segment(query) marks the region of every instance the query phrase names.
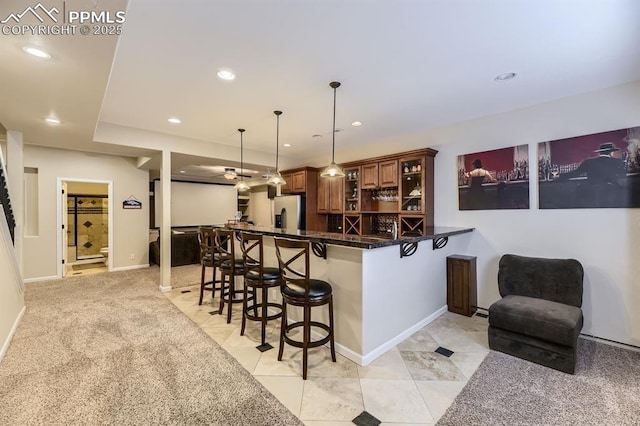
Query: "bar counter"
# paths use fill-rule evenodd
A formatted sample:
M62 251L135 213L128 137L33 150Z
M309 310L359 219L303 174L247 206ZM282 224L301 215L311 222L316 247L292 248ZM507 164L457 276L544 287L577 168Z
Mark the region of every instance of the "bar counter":
M335 233L312 231L293 231L277 228L253 226L239 226L229 225L226 227L239 231L243 231L252 232L274 237L281 237L293 239L307 240L315 243L328 244L365 249L372 249L397 245L405 243L415 243L427 240L434 240L464 233L472 232L474 228L438 227L429 227L424 235L400 236L394 239L391 235L387 236L363 236Z
M311 277L327 281L331 285L334 298L334 327L337 352L361 365L366 365L447 311L446 300L447 282L446 257L452 254L474 254L466 252L473 228L434 227L426 235L396 238L364 237L332 233L305 231L287 231L280 229L249 226L230 226L234 230L265 234L264 244L265 266L277 266L274 237L309 240L312 244L313 253L310 260ZM312 309L312 319L327 323L328 319L327 309ZM292 308L286 311L291 320L299 320L302 312ZM269 293L270 300L278 300L280 296L278 288ZM239 244L236 240L236 250L240 252ZM277 340L269 342L277 347Z

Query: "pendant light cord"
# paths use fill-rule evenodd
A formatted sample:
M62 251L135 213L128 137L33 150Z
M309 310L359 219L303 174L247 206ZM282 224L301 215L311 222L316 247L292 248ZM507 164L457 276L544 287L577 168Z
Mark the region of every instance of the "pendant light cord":
M335 144L336 122L336 90L338 86L334 86L333 88L334 94L333 116L333 122L332 143L332 163L335 163Z
M277 120L277 133L276 144L277 142L276 151L276 165L275 170L276 174L278 173L278 169L279 151L279 119L281 112L279 114L277 110L276 112Z
M244 179L243 162L243 134L245 130L246 129L238 129L239 133L240 131L241 139L241 181L245 180Z

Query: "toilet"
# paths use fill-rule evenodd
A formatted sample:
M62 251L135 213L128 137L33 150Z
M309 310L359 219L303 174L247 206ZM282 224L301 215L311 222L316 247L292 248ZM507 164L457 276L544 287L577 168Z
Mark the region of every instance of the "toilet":
M109 247L102 247L100 250L101 255L104 256L104 260L103 261L106 266L108 266Z

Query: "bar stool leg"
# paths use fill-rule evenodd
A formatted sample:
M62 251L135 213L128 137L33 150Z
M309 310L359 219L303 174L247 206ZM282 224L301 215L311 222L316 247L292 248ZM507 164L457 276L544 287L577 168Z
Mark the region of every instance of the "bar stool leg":
M215 298L216 288L216 270L217 268L215 262L213 263L212 284L212 299Z
M221 272L221 287L220 302L218 314L221 315L223 311L224 305L224 293L226 285L226 279L227 275L222 270Z
M247 286L245 281L244 291L243 289L243 294L242 315L242 322L240 335L244 335L245 328L246 324L247 301L248 295L248 291Z
M278 361L282 360L284 345L284 340L285 332L287 325L286 302L284 298L283 297L282 304L282 315L281 322L280 341L279 346Z
M336 362L335 346L334 337L334 330L333 309L333 301L332 294L329 300L329 318L331 333L330 341L330 345L332 361Z
M261 344L263 345L265 344L266 336L267 314L267 310L268 304L267 306L268 298L267 300L268 293L268 289L265 285L262 288L262 304L261 327L262 327L261 334ZM257 304L257 300L254 295L254 304Z
M307 376L308 354L308 345L310 338L310 324L311 306L304 306L303 323L303 380L306 380Z
M204 290L205 284L205 272L206 268L204 264L202 264L201 267L201 281L200 292L199 305L203 304L202 303Z
M233 268L229 277L229 297L228 306L227 319L227 323L231 323L231 317L233 305L233 301L235 300L235 279L236 277L234 273Z

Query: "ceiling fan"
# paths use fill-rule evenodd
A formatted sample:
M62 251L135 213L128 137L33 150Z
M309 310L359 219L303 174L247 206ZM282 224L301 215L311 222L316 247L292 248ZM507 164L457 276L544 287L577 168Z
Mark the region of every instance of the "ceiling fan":
M194 165L189 165L182 168L189 175L204 178L212 178L214 179L223 178L230 181L235 180L240 177L248 178L252 178L252 175L246 173L254 172L250 170L244 169L244 173L241 174L238 168L226 166L217 166L196 164Z
M228 180L234 180L240 177L248 178L252 178L252 175L246 174L240 174L239 170L234 169L236 168L230 167L225 167L223 172L221 172L212 176L214 178L218 178L223 177Z
M260 177L265 180L269 180L273 175L273 174L270 169L267 169L266 173L265 173Z

